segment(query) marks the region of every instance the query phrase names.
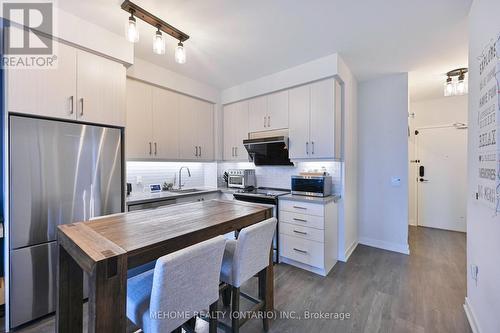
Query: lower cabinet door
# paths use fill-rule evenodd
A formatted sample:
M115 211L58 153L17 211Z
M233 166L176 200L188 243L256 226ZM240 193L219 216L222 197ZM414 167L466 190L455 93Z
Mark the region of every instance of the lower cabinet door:
M280 238L281 256L312 266L323 269L324 267L324 244L317 242L284 234L280 234Z
M16 327L29 321L51 313L55 311L56 303L56 293L57 255L57 242L52 242L10 251L10 320L11 327Z

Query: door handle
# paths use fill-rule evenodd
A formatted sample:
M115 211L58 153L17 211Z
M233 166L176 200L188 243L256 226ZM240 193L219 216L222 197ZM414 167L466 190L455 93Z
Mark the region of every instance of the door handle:
M80 98L81 105L80 116L83 117L84 113L84 98Z
M195 146L195 155L197 158L198 154L198 146Z
M422 182L428 182L429 180L428 179L420 178L419 181Z
M425 168L422 164L420 167L419 165L419 177L424 177L425 175Z
M237 148L239 147L235 147L235 157L239 156L238 155L238 153Z
M270 127L270 116L266 117L268 118L268 127Z
M268 127L266 125L266 116L264 116L264 127Z
M149 142L149 154L152 155L152 144L153 143Z
M197 156L201 157L202 155L202 148L203 147L199 146L199 155Z
M312 154L314 154L314 141L311 142L312 148Z
M310 143L306 142L306 154L309 154L309 144Z
M154 154L157 155L157 144L155 141L154 146Z
M74 112L74 96L70 96L70 114L71 116Z

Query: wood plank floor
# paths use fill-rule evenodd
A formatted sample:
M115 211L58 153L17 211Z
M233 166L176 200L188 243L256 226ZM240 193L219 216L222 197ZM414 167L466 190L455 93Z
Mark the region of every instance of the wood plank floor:
M304 316L304 311L330 313L349 313L352 318L343 320L322 319L304 320L278 318L272 322L270 332L430 332L471 332L462 306L466 291L466 247L465 234L426 228L410 227L410 256L359 245L347 264L339 263L326 278L284 264L277 266L275 272L275 304L278 311L292 311L298 316ZM54 318L48 317L17 332L54 332ZM241 328L241 332L262 332L262 320L252 319ZM252 280L241 289L253 295L257 289L256 281ZM208 325L201 320L197 320L197 331L208 332ZM242 300L242 311L251 305ZM133 332L134 328L130 326L129 331Z

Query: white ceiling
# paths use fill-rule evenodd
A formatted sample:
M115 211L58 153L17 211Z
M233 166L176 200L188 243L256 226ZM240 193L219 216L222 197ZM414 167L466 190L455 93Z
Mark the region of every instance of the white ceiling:
M223 89L251 80L337 52L341 53L359 81L390 73L410 72L410 83L412 100L442 96L442 85L447 71L467 64L467 17L472 0L290 0L135 0L134 2L190 35L190 39L185 44L189 61L184 65L175 64L173 57L176 40L167 37L167 55L161 56L152 53L153 28L142 22L138 23L141 38L135 49L136 56L190 77ZM65 10L117 33L124 34L128 14L120 9L121 0L58 0L57 5Z

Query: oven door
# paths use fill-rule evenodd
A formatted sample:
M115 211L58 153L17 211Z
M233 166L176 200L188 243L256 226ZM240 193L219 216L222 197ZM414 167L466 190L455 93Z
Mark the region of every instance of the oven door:
M244 176L229 176L228 179L228 185L229 187L238 188L245 188L245 183Z

